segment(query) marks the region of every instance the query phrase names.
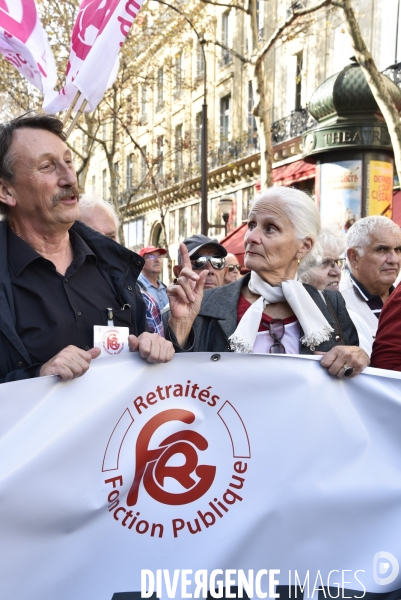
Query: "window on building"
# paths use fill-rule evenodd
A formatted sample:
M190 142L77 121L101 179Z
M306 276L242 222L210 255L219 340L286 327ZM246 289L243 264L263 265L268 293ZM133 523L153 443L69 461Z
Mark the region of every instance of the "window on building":
M186 207L179 209L179 239L182 240L188 237L187 229L187 212Z
M141 121L142 121L146 120L147 110L147 89L145 84L144 83L141 85L140 92L140 117Z
M172 244L176 243L176 227L175 223L176 217L176 212L178 211L171 211L169 214L169 243Z
M157 150L157 170L159 178L163 177L164 169L164 155L163 157L164 149L164 136L158 136L156 140Z
M200 112L196 114L195 125L195 160L196 164L200 164L201 160L202 135L202 113Z
M193 235L200 232L200 203L196 203L196 204L191 205L190 210L191 217L190 218L190 235Z
M257 0L256 5L257 18L257 22L258 34L259 40L262 40L264 36L264 16L265 0Z
M204 52L202 47L200 43L198 41L196 48L196 76L201 78L204 74L205 66L204 56Z
M182 51L176 55L175 60L175 96L179 98L182 94L183 76L183 55Z
M138 250L143 247L144 243L144 219L142 218L130 222L123 225L123 227L126 246L134 250Z
M147 148L148 147L144 146L141 148L140 169L140 182L144 181L147 175Z
M230 9L222 14L222 24L221 34L222 42L227 48L231 48L232 44L231 31L231 19L230 17L231 13ZM222 53L221 58L222 66L229 64L232 60L232 56L230 51L222 47Z
M164 87L164 71L163 67L159 67L157 71L157 94L156 107L156 111L159 111L163 109L164 105L163 89Z
M175 127L175 178L177 182L182 178L183 170L183 125L181 124Z
M225 142L229 139L230 133L230 111L231 97L232 96L228 95L220 99L220 139L221 143Z
M301 51L296 54L296 72L295 95L295 110L300 110L302 107L302 80L303 58L303 51Z
M92 195L96 195L96 177L94 174L92 177L92 185L91 183L92 191Z
M107 181L107 171L105 168L102 172L102 191L103 199L107 199L108 198Z
M247 120L248 130L248 145L257 147L257 129L256 120L252 112L254 104L254 99L252 81L248 81L248 116Z
M114 165L114 170L115 184L114 193L116 198L118 198L119 190L119 162L115 162Z
M126 161L126 187L127 189L131 189L133 185L133 154L131 154L127 156Z

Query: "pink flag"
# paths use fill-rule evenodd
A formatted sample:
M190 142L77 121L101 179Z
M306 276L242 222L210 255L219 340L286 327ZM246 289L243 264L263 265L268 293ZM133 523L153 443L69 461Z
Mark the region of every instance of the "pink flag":
M78 89L88 102L87 111L93 111L102 98L105 91L115 80L118 70L118 54L139 10L142 5L143 0L82 0L72 34L70 53L66 76L66 83L60 92L50 92L46 95L43 107L47 112L56 112L68 108Z
M54 57L47 38L40 21L36 9L35 0L0 0L0 53L32 84L41 91L45 93L53 88L57 80L57 75Z

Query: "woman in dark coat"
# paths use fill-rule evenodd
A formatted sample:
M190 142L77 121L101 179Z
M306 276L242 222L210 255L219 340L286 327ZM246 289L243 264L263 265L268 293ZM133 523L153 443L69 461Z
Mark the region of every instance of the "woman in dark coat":
M168 335L178 351L221 351L300 354L325 353L321 364L338 377L355 376L369 364L369 357L359 345L358 333L345 307L345 303L338 292L320 292L311 286L301 284L297 279L297 270L301 262L315 261L319 250L315 243L320 231L320 216L312 199L301 191L292 188L277 187L266 190L255 199L249 215L247 232L245 236L245 266L251 270L250 274L237 282L202 293L206 272L196 273L184 245L181 250L184 267L178 279L168 289L171 311Z

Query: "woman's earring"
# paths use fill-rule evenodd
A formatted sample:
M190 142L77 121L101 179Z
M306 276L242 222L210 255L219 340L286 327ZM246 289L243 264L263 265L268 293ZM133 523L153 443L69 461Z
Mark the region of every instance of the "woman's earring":
M300 259L298 257L298 267L300 264Z

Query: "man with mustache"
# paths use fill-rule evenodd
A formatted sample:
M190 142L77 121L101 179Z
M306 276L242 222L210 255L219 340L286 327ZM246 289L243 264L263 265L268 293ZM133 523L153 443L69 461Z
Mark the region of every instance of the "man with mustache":
M79 217L77 180L70 151L66 144L61 121L52 116L28 114L0 126L0 209L5 218L0 224L0 244L2 260L0 266L0 382L57 374L64 381L83 375L89 367L91 360L100 354L100 350L93 347L93 325L108 325L111 310L115 326L129 327L128 343L131 351L137 351L150 362L164 362L172 359L173 353L172 345L156 334L148 334L143 301L136 289L136 281L143 265L143 258L76 221Z

